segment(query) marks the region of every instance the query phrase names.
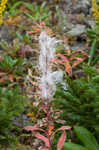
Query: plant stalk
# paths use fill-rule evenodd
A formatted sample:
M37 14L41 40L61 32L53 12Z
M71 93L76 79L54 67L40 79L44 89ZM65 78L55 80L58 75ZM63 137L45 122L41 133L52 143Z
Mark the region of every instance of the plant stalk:
M4 148L4 150L7 150L7 145L5 143Z
M47 99L46 109L47 119L46 118L47 124L47 128L48 134L47 134L49 142L49 146L50 150L52 150L51 141L49 133L50 124L49 123L50 118L49 117L50 108L49 105L49 100Z

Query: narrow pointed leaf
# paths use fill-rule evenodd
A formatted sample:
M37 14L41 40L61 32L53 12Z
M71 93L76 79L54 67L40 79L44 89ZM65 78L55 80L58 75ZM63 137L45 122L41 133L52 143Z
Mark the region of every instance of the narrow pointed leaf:
M23 128L25 129L23 130L32 131L39 131L46 132L42 129L38 128L35 126L27 126Z
M66 138L66 134L65 131L64 131L59 139L57 146L57 150L61 150L64 144Z
M96 44L97 42L95 38L94 40L91 47L89 57L88 64L90 65L94 55L96 47Z
M39 133L38 132L35 136L39 139L43 141L48 148L50 147L48 138L47 138Z
M52 133L52 129L53 131L54 127L53 125L49 127L49 132L48 130L49 137Z
M65 66L65 70L69 75L70 76L72 77L72 68L68 59L68 58L61 54L57 54L56 56L59 56L61 59L61 63L59 64L63 64Z
M54 136L56 132L60 131L71 130L72 127L68 126L62 126L62 127L57 129L52 135L52 138Z

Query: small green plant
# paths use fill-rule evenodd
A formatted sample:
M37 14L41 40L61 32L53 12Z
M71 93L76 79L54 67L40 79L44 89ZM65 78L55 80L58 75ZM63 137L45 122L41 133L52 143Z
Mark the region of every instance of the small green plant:
M18 63L18 59L12 59L11 56L5 55L4 58L4 60L0 62L0 67L4 68L5 69L9 70L15 67Z
M88 39L91 44L90 53L89 51L89 56L88 65L94 65L95 60L96 61L95 65L97 63L99 59L98 55L94 58L96 59L93 59L95 54L97 54L99 51L99 43L98 45L99 41L99 25L95 25L97 26L92 29L88 29L87 31Z
M24 59L22 58L13 58L9 55L5 55L3 60L1 61L0 62L0 71L6 74L7 75L11 74L12 75L14 76L12 77L16 77L16 75L24 75L25 71L24 73L24 64L23 66Z
M10 131L14 129L14 126L12 120L13 122L14 117L19 116L24 110L24 104L25 96L24 96L20 93L20 89L17 87L13 90L9 89L9 88L5 90L6 89L0 88L0 146L2 146L6 144L7 145L9 145L11 141L14 141L15 137L14 139L15 135ZM13 137L11 135L12 133Z
M17 37L19 41L25 42L27 44L31 44L31 42L29 34L26 33L23 37L20 33L20 32L17 31L16 33L16 37Z
M73 80L67 77L67 90L64 90L60 88L57 89L55 98L56 98L55 104L54 106L55 108L58 107L62 110L63 110L62 115L63 119L65 119L71 126L76 124L86 126L84 127L92 128L96 129L99 123L99 74L96 70L95 67L86 67L84 68L86 76L79 79Z
M62 150L99 150L99 146L95 138L92 133L85 128L84 127L76 126L74 128L74 132L75 132L77 137L81 142L83 145L77 144L70 142L66 142L63 147Z
M91 44L92 42L90 52L89 57L90 55L88 62L89 65L94 63L92 63L94 55L98 52L99 52L99 50L96 49L99 48L99 10L97 2L99 1L93 0L92 1L92 6L93 14L95 22L94 26L92 26L92 28L87 30L88 39ZM97 57L96 59L96 61L98 57L98 59L99 61L99 57L95 56Z
M9 8L8 13L12 16L14 16L18 13L16 12L20 12L20 10L18 8L22 5L24 5L29 11L29 13L25 12L24 13L27 17L31 19L35 19L37 21L43 21L47 20L48 23L48 19L51 15L51 13L49 9L46 5L46 2L44 2L40 5L36 5L38 4L35 2L32 3L20 1L15 1L13 4L13 6L10 2L8 6Z

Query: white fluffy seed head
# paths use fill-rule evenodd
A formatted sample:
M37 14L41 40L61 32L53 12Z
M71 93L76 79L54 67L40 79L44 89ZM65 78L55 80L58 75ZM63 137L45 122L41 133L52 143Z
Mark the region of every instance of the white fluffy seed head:
M39 60L39 64L41 71L46 72L46 68L48 69L50 68L46 65L49 65L52 59L53 61L54 57L54 56L56 52L56 51L55 47L57 42L55 38L52 38L46 34L47 33L43 31L43 33L42 31L39 37L39 41L40 47L41 48Z
M56 90L56 82L61 82L61 81L63 77L63 72L61 70L53 72L52 69L51 61L54 59L56 51L55 47L58 42L55 38L51 38L51 37L47 35L45 31L41 32L41 33L39 37L39 42L41 51L40 52L39 63L40 73L41 71L40 85L42 90L41 97L45 99L49 99L50 101L52 100Z

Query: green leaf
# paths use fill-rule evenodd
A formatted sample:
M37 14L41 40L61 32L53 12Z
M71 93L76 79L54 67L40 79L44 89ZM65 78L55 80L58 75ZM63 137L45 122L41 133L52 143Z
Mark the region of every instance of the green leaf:
M26 33L24 36L24 41L28 44L30 44L31 43L29 34Z
M33 19L33 15L32 17L29 13L24 12L24 13L28 18Z
M42 3L40 8L43 9L45 8L46 4L46 2L44 2Z
M10 56L6 55L5 55L4 59L4 63L10 67L12 67L16 65L18 61L17 59L13 60Z
M62 150L90 150L85 147L81 146L81 145L68 142L66 142L63 146Z
M95 38L94 40L91 47L89 57L88 64L90 65L94 55L96 46L96 42L97 42Z
M17 38L21 41L23 41L23 38L21 34L17 31L16 34Z
M74 129L75 132L78 137L87 148L91 150L99 150L99 146L95 138L92 134L92 133L87 130L86 128L78 126L75 126Z
M23 2L24 5L32 12L33 12L33 5L31 3Z

